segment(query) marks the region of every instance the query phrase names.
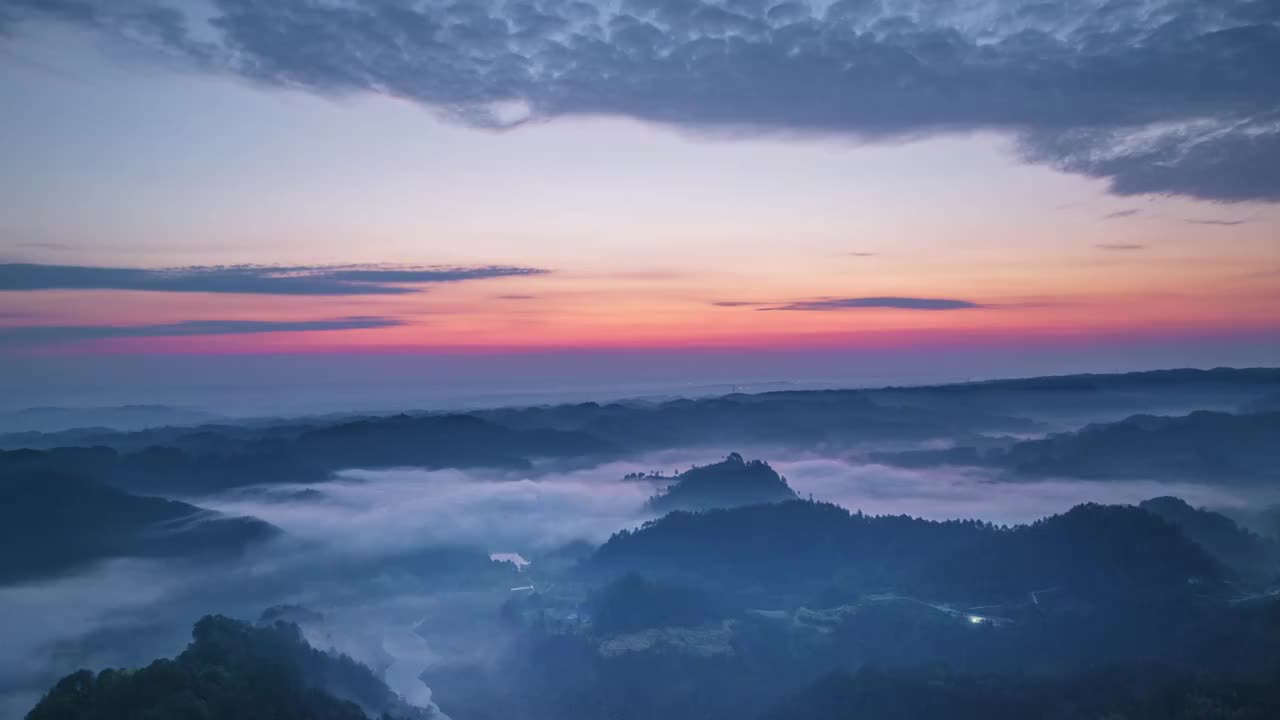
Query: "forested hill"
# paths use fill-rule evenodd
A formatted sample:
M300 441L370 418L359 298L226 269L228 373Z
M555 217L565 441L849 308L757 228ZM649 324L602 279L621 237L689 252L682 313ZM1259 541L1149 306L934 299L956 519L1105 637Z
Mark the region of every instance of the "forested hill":
M0 475L0 584L59 574L102 559L117 557L161 557L234 554L280 533L274 526L255 518L223 516L179 501L133 495L82 477L55 473L23 472Z
M59 681L27 716L27 720L132 720L145 718L211 720L366 720L367 714L389 720L427 720L437 714L405 704L367 667L345 656L335 656L313 649L304 641L296 625L280 623L260 628L219 616L207 616L195 624L190 645L177 658L158 660L138 670L79 671Z
M762 460L745 461L739 453L731 453L721 462L704 466L696 466L676 476L672 484L648 501L648 505L653 511L664 512L675 510L695 510L722 507L731 507L796 499L796 495L784 479Z
M826 503L793 501L695 513L675 512L632 531L618 532L596 552L591 565L604 570L640 570L662 575L680 575L739 587L753 584L799 589L835 583L860 592L909 591L930 596L992 601L1022 596L1041 587L1068 587L1081 594L1097 598L1136 590L1182 592L1189 580L1208 581L1223 577L1222 565L1168 522L1137 507L1084 505L1029 525L1005 528L977 521L931 521L901 516L868 516Z

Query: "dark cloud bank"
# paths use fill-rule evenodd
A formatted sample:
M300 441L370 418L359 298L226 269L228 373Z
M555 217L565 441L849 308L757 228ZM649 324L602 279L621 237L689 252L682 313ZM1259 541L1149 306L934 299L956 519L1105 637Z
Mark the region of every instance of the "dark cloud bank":
M251 334L279 332L303 332L383 328L401 325L401 321L391 318L357 316L333 319L301 321L256 321L234 320L190 321L164 324L81 326L49 325L0 328L0 345L12 344L96 340L116 338L203 336Z
M1229 220L1207 219L1189 219L1185 221L1188 224L1213 226L1232 227L1246 224L1248 220Z
M156 269L12 263L0 265L0 292L28 292L50 290L94 290L261 295L334 296L394 295L421 292L419 285L544 274L545 270L506 266L448 267L416 267L369 265L333 266L198 266ZM0 328L0 346L123 338L228 335L282 332L306 332L387 328L404 324L400 319L375 316L351 316L295 321L196 320L146 325L26 325Z
M456 267L409 267L366 265L340 266L255 266L251 265L205 266L154 269L12 263L0 265L0 291L73 290L116 290L277 295L329 295L334 296L405 294L419 291L412 285L542 274L547 271L537 269L505 266Z
M500 128L567 115L619 115L701 131L823 134L869 140L973 129L993 129L1015 133L1024 159L1107 181L1116 195L1171 194L1225 202L1280 200L1280 16L1280 5L1270 0L1084 0L1080 2L864 0L804 3L767 0L630 0L598 4L569 0L445 1L215 0L199 16L179 1L0 0L0 35L21 33L31 19L79 23L144 45L215 72L237 75L264 84L330 94L373 92L414 100L474 127Z
M986 307L977 303L963 300L931 298L889 297L865 297L863 298L827 298L792 302L780 305L757 308L768 311L835 311L851 309L879 308L934 311L968 309L974 309ZM716 303L721 306L747 305L748 303L729 303Z

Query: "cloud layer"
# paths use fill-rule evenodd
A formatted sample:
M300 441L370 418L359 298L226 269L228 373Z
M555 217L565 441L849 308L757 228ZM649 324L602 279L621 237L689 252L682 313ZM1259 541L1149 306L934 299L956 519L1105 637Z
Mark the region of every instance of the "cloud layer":
M500 266L458 267L409 267L366 265L342 266L202 266L156 269L10 263L0 265L0 291L71 290L120 290L170 292L282 295L325 295L332 296L405 294L419 291L413 285L541 274L547 271L531 268Z
M1249 222L1246 220L1232 220L1210 219L1188 219L1184 222L1188 224L1197 225L1232 227L1242 225Z
M880 308L937 311L981 308L985 306L969 301L952 299L896 297L865 297L861 298L828 298L793 302L781 305L759 308L760 310L777 311L836 311L850 309Z
M301 332L370 329L393 327L404 323L393 318L358 316L333 319L305 321L259 321L237 320L188 321L168 324L75 326L59 325L25 326L0 328L0 345L95 340L118 338L167 337L251 334L278 332Z
M1280 200L1280 16L1280 5L1270 0L1086 0L1061 4L1026 0L632 0L596 4L575 0L369 1L337 0L212 0L207 12L195 13L180 0L5 0L0 3L0 34L20 32L26 20L38 18L77 23L151 48L213 72L234 74L259 83L326 94L372 92L413 100L470 125L497 129L565 115L618 115L705 131L814 133L873 139L982 128L1014 133L1024 159L1107 181L1117 195L1176 194L1221 201Z

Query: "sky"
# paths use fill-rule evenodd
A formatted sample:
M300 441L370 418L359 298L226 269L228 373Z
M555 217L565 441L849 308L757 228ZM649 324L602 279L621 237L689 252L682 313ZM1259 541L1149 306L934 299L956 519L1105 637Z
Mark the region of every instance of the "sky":
M0 364L21 402L72 401L88 389L181 388L194 375L231 385L388 381L501 384L784 381L856 384L1151 367L1276 364L1280 353L1280 5L1264 0L1082 0L1058 3L995 0L784 2L773 0L472 0L0 0Z

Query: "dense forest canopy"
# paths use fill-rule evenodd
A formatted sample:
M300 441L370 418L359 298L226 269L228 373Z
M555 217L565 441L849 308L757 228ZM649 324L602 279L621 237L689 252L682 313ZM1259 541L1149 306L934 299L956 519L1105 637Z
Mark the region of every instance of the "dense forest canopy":
M176 718L199 720L242 718L249 720L363 720L367 715L386 720L425 720L432 715L403 703L370 669L345 656L334 656L315 650L304 641L297 626L283 623L258 628L223 617L205 617L195 624L190 645L173 660L159 660L139 670L80 671L60 680L28 715L28 720L123 720L127 718Z

